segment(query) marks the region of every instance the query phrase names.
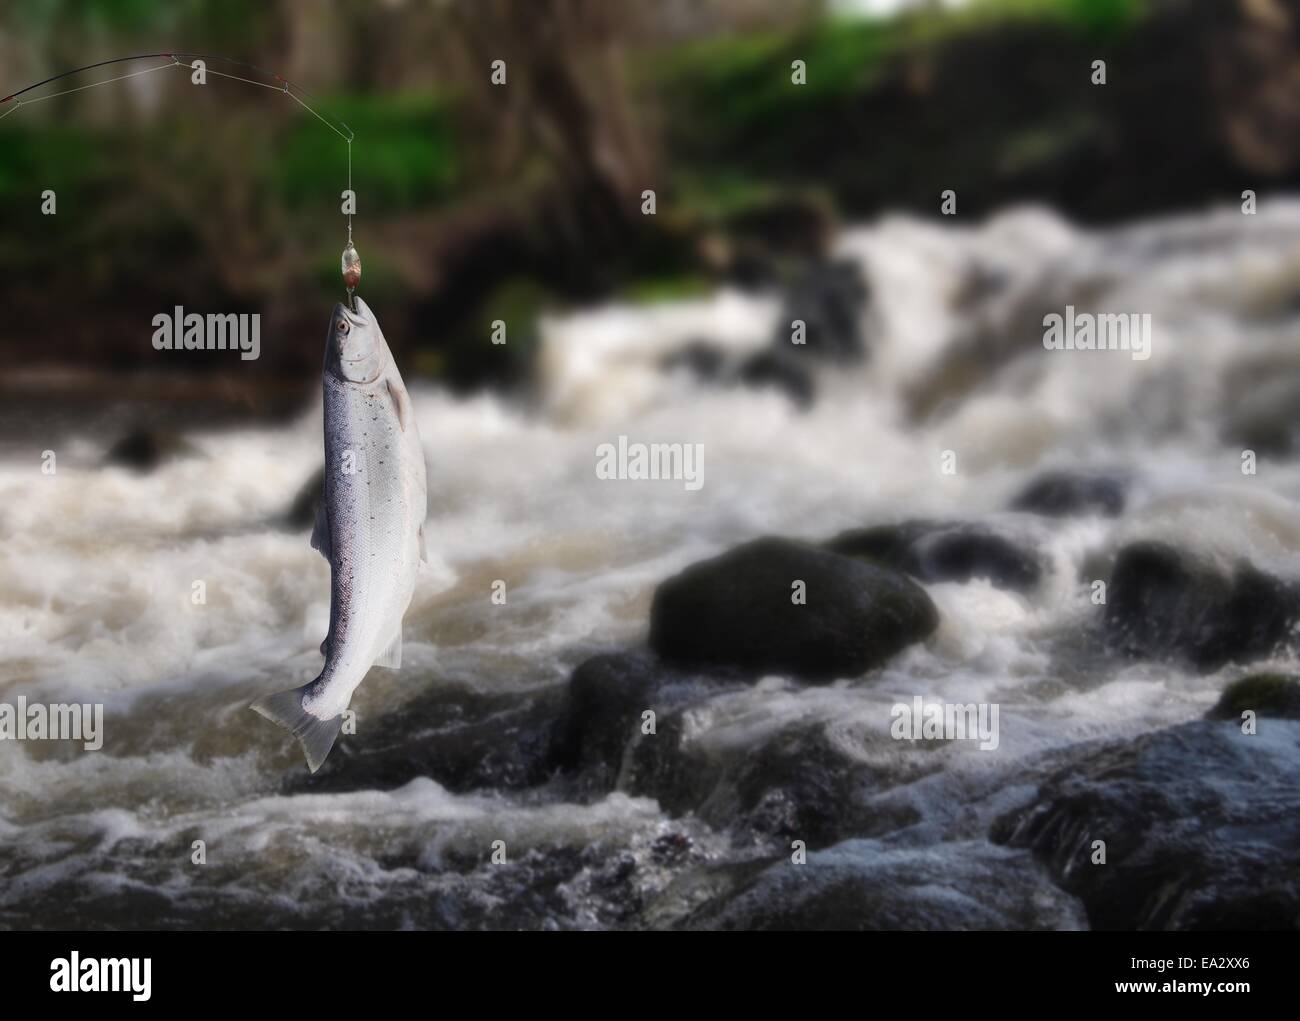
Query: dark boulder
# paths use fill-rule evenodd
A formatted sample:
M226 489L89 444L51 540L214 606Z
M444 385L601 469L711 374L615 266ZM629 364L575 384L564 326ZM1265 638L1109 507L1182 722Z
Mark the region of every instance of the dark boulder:
M767 537L742 545L710 560L695 564L658 586L651 606L650 647L671 662L765 673L788 674L811 681L824 681L861 674L931 634L938 625L938 612L924 590L900 574L798 542ZM796 603L793 597L797 580L806 585L806 604Z
M1034 588L1042 577L1042 568L1038 555L999 533L977 525L914 520L900 523L846 531L825 544L828 550L909 574L925 582L964 582L977 578L987 578L994 586L1022 591Z
M794 354L774 349L764 349L740 358L718 345L701 340L692 340L662 358L658 365L663 372L685 372L698 381L727 387L744 386L756 389L770 388L782 392L800 409L806 409L812 404L816 391L815 381L807 363Z
M660 367L666 371L685 369L700 379L721 384L775 389L787 396L798 408L805 409L813 404L817 389L813 368L819 363L846 363L860 360L868 349L861 325L870 290L857 264L849 260L832 261L814 257L803 265L786 289L785 299L771 341L765 348L740 359L705 339L694 339L661 360ZM794 344L792 323L803 322L802 343Z
M630 795L653 797L671 817L693 814L717 830L749 831L759 838L801 838L811 847L821 847L864 829L867 821L860 791L872 785L871 769L828 738L824 724L788 726L752 745L704 750L686 738L686 713L707 705L711 699L748 687L753 680L734 673L698 674L674 669L647 652L600 654L576 668L556 727L551 759L562 772L576 777L575 794L598 797L616 788ZM643 732L643 714L650 709L656 714L653 734Z
M773 348L779 351L794 349L824 360L846 362L859 360L865 355L867 346L861 327L861 319L871 293L857 263L847 259L813 263L790 284L773 339ZM792 345L791 322L799 320L805 324L804 344Z
M982 841L942 844L929 848L893 848L876 840L851 840L809 855L806 865L795 865L789 855L760 870L753 865L718 868L702 885L711 886L708 900L675 922L676 928L742 930L1055 930L1084 928L1083 912L1075 899L1053 888L1042 868L1025 852L992 846Z
M1107 591L1105 626L1110 646L1126 654L1149 658L1181 657L1206 670L1231 662L1247 662L1270 654L1287 642L1300 610L1296 588L1243 561L1229 569L1161 542L1144 541L1120 549Z
M887 771L852 756L833 739L824 723L792 723L743 747L739 745L701 747L685 737L688 706L659 716L657 733L640 738L628 747L620 788L629 794L653 797L671 817L694 816L716 830L762 842L801 839L811 849L874 830L864 792L874 791L891 779Z
M1225 412L1222 434L1225 441L1251 449L1260 455L1287 458L1294 456L1300 446L1300 425L1294 412L1300 399L1300 377L1293 366L1266 365L1255 368L1255 378L1238 381L1237 390Z
M641 739L642 717L647 710L655 711L657 722L682 704L703 700L709 688L726 685L731 678L725 675L695 675L675 670L647 651L598 654L579 665L572 673L555 726L549 756L557 768L569 773L583 773L583 787L601 792L613 789L622 771L626 751Z
M689 341L681 347L669 353L660 360L660 368L668 372L680 369L684 369L700 380L709 381L716 381L720 379L728 362L728 352L723 348L706 340L697 338Z
M795 355L778 350L766 350L755 354L743 362L738 371L738 380L744 384L756 388L774 388L784 393L799 409L807 409L814 401L816 386L809 368Z
M1011 502L1011 509L1053 517L1095 515L1114 517L1122 513L1126 500L1127 480L1115 474L1050 471L1035 477Z
M291 790L334 791L397 789L418 777L428 777L454 793L483 789L508 790L531 787L546 781L554 770L550 755L553 723L561 706L562 692L556 686L524 693L483 693L461 685L439 682L398 710L379 718L358 720L358 733L366 735L364 740L341 738L328 760L315 775L294 770Z
M177 434L146 428L136 428L124 435L111 446L104 457L107 464L127 467L142 473L152 471L167 461L196 455L198 451L194 445Z
M1153 930L1300 929L1300 773L1295 769L1300 723L1280 721L1252 736L1230 723L1196 721L1090 751L1043 782L1033 803L998 818L990 833L995 842L1031 849L1046 865L1061 887L1084 901L1092 928ZM1093 864L1095 840L1105 841L1106 863Z
M863 793L887 781L885 776L844 752L827 734L825 725L788 727L752 749L737 749L734 755L693 764L692 777L708 777L704 795L688 807L697 817L719 830L748 830L758 838L802 839L809 848L819 848L868 830L871 822ZM656 795L669 811L673 801L670 790ZM688 806L678 805L676 811L685 811Z

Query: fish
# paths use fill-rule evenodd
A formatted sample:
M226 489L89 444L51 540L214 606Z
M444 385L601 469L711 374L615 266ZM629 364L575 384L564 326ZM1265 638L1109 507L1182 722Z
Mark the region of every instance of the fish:
M326 558L332 572L329 631L320 648L326 659L320 675L304 685L257 699L249 708L292 733L301 743L312 774L323 764L341 731L344 712L372 665L396 670L401 666L403 618L409 606L421 565L427 561L424 531L427 498L425 461L411 400L376 318L364 301L354 297L355 310L342 303L335 306L327 336L323 374L325 474L324 495L317 512L310 544Z

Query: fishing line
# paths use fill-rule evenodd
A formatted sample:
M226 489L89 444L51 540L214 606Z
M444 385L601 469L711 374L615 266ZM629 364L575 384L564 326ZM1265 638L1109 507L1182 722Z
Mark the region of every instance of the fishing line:
M356 135L344 121L324 115L306 100L315 100L306 90L278 74L249 63L220 55L184 52L165 52L118 57L89 64L57 74L23 88L0 99L0 107L9 106L0 115L0 121L22 107L97 87L145 75L171 67L181 67L196 70L193 60L204 60L204 73L262 88L284 93L345 141L347 148L348 209L347 218L348 239L341 261L342 272L348 295L348 305L356 311L354 292L361 275L361 262L352 240L352 144ZM165 57L168 62L137 71L28 99L22 97L40 88L85 72L122 63ZM276 84L218 70L207 66L212 60L265 77L273 78Z
M143 70L72 88L26 100L18 99L14 108L15 109L24 105L31 105L92 88L102 85L137 77L170 67L172 64L161 64Z

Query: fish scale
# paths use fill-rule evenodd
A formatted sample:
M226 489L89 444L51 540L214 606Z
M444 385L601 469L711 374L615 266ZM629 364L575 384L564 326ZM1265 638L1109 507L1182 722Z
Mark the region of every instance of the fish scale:
M400 668L402 619L411 599L420 562L424 557L422 528L426 511L426 485L423 453L408 394L373 313L359 298L356 311L336 305L327 345L323 379L326 488L311 541L331 565L330 630L321 648L327 659L320 675L306 685L260 699L250 707L299 737L313 773L325 759L340 730L342 714L372 665Z

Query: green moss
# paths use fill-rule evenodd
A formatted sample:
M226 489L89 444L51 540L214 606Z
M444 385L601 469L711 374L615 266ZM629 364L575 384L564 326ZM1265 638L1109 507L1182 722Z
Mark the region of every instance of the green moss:
M24 111L14 115L5 126L4 144L0 146L0 198L7 199L20 192L31 193L35 183L39 183L36 192L46 188L67 192L77 186L85 187L94 167L103 166L96 158L103 144L101 139L83 129L56 124L24 125L18 122L25 115Z
M660 61L654 84L674 103L682 105L679 123L696 124L705 133L725 132L719 144L749 132L764 133L774 122L812 110L828 98L863 91L873 83L882 58L894 48L895 29L870 22L847 24L821 24L794 35L719 36L689 43L668 54L655 56ZM806 85L795 85L791 80L793 60L804 60L807 73Z
M658 277L644 278L631 281L623 290L621 296L630 301L640 304L650 304L677 301L699 297L708 294L711 289L711 284L704 276L693 274L680 274Z
M1028 173L1036 168L1055 163L1068 158L1073 151L1090 143L1104 132L1105 124L1099 119L1082 113L1064 117L1059 123L1033 125L1022 131L1011 134L1005 139L998 163L999 172L1010 174Z
M461 181L450 109L447 101L430 93L415 93L392 97L316 98L313 104L321 112L348 125L356 135L352 147L352 182L358 197L358 211L374 217L447 201ZM325 195L338 208L339 196L347 180L348 147L345 141L305 110L294 129L279 143L272 164L273 184L287 205L319 207Z
M710 221L719 221L760 206L785 193L783 189L759 178L737 172L720 169L715 172L704 171L683 173L675 177L671 198L673 207L693 217Z
M548 296L546 290L530 278L518 277L507 280L498 286L484 303L483 310L488 320L500 320L505 323L509 340L513 340L516 335L535 333L537 321L541 314Z
M98 212L134 192L137 185L130 168L103 156L111 147L107 139L93 132L56 123L19 124L26 112L19 112L5 121L4 141L0 146L0 222L7 228L0 232L0 267L19 267L38 275L60 265L88 259L100 237ZM47 189L55 192L59 219L55 222L41 213L42 193Z
M1150 0L976 0L964 7L951 11L925 12L914 21L922 36L930 38L950 38L956 35L1003 25L1010 21L1050 20L1063 23L1083 33L1102 34L1127 29L1147 12Z
M1125 32L1146 12L1148 0L984 0L953 11L924 11L888 20L821 20L797 32L712 36L655 54L642 75L668 104L670 131L694 158L726 157L726 165L736 169L735 154L744 152L746 161L772 166L801 165L806 178L808 156L797 144L820 115L852 108L854 103L871 95L886 69L901 57L929 55L965 38L1001 32L1010 23L1062 25L1081 38L1105 37ZM936 152L950 147L951 139L907 138L908 150L933 143ZM798 59L806 62L806 85L791 82L791 62ZM885 156L890 139L879 139L879 155Z
M542 314L554 300L553 295L543 286L530 277L510 277L494 288L480 304L477 313L440 346L441 356L433 367L439 375L446 375L458 382L472 383L485 378L506 379L521 379L535 357L539 338L538 322ZM492 344L492 325L497 319L505 324L505 344Z
M1208 715L1214 719L1240 719L1241 713L1248 710L1253 711L1259 716L1300 719L1300 677L1276 673L1260 673L1244 677L1230 684L1224 691L1219 701Z
M1075 24L1093 32L1106 33L1123 31L1148 12L1149 0L1056 0L1053 6L1060 7L1067 18Z
M165 35L180 39L202 39L209 52L226 53L234 58L261 47L273 34L278 18L276 7L261 0L224 0L218 5L201 0L10 0L15 24L32 34L54 33L95 37L108 34Z

